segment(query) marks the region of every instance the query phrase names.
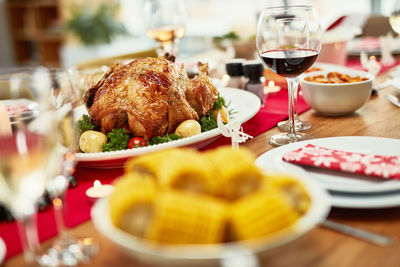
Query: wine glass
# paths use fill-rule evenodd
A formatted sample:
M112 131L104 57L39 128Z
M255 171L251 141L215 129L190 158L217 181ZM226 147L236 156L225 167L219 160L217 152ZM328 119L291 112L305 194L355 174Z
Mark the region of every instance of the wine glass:
M26 262L30 264L36 261L40 248L37 235L35 216L38 199L43 195L48 178L53 176L59 169L62 160L56 150L55 125L55 117L49 100L51 95L48 70L44 68L38 68L32 71L14 74L4 80L2 86L2 99L0 103L1 130L0 139L0 202L8 208L18 223L22 245Z
M184 38L185 30L185 26L187 17L185 5L183 0L146 0L144 4L144 13L146 25L146 32L148 36L158 42L161 48L157 50L158 55L162 56L167 53L176 56L178 52L178 46L180 39Z
M53 244L43 253L38 258L39 264L46 266L58 266L62 265L69 266L88 261L98 250L98 245L94 243L91 238L76 238L70 235L65 226L63 218L64 202L64 194L69 184L69 178L73 174L76 162L75 155L78 149L77 139L78 135L75 125L76 120L74 111L82 104L80 94L73 85L71 79L69 72L59 69L51 69L49 73L50 84L52 85L51 97L52 109L55 115L55 121L56 129L54 133L56 138L57 151L62 161L61 167L48 182L46 187L53 204L55 219L59 235Z
M289 106L289 121L290 123L288 132L275 135L270 138L270 144L277 146L284 145L290 143L314 138L309 134L296 132L294 115L295 113L295 96L298 86L298 77L311 66L315 62L321 47L322 31L317 16L315 8L311 6L286 6L284 7L271 7L263 9L259 17L257 25L256 41L257 51L265 66L275 73L279 74L287 79L288 86Z

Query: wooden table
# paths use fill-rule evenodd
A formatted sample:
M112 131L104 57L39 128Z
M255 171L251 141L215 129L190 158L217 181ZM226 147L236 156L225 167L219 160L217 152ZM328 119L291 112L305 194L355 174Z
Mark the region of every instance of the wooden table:
M263 266L284 267L288 266L335 267L377 266L381 267L400 266L400 206L399 208L369 210L339 209L333 208L328 218L350 225L397 238L397 242L392 246L384 247L367 243L322 227L317 227L305 236L289 244L260 255L260 261ZM301 115L301 119L312 123L312 128L308 132L318 138L340 136L376 136L400 139L400 109L388 102L383 96L393 88L386 88L375 95L358 111L354 114L349 116L332 118L324 117L310 110ZM96 266L131 266L140 267L149 266L137 262L120 252L118 248L95 231L91 221L88 221L71 230L72 234L77 237L92 236L100 245L100 253L85 265ZM247 142L244 146L250 149L257 156L273 148L268 142L270 136L279 132L276 126L268 131ZM15 266L23 266L23 258L21 254L5 262L4 266L8 267ZM48 240L43 246L50 244L53 240ZM382 80L381 76L377 81Z

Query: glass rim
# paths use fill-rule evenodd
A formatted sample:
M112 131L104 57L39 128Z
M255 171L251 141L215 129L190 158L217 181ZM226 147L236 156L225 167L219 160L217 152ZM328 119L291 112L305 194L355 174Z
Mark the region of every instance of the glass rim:
M271 9L276 10L282 10L299 9L307 9L312 10L310 9L315 9L315 6L311 5L290 5L286 6L279 6L265 7L261 10L264 10L262 11Z

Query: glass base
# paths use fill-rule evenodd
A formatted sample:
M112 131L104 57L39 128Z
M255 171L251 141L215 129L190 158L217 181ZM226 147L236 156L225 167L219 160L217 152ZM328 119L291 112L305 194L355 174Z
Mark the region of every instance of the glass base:
M269 141L271 145L278 146L280 146L296 142L306 140L314 139L315 138L311 135L306 133L296 133L296 135L294 136L287 133L283 133L279 134L271 136L270 141Z
M47 249L44 254L38 256L37 261L42 266L75 266L81 263L87 263L93 255L97 254L99 249L98 244L94 243L92 238L83 238L79 239L71 238L65 239L60 239L55 242L51 247Z
M302 131L307 130L311 128L311 123L305 121L299 120L301 119L296 119L295 122L295 130L298 131ZM283 121L282 121L277 124L278 128L282 131L287 132L289 131L289 121L287 120Z

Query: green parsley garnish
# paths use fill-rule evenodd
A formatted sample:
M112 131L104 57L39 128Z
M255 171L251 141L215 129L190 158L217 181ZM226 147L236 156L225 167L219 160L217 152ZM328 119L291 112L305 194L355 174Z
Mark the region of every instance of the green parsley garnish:
M219 93L218 92L218 96L216 100L213 105L212 110L218 110L222 108L222 107L226 107L225 101L224 98L221 97Z
M213 111L210 111L206 113L206 115L201 118L199 122L201 127L201 132L204 132L209 131L218 127L217 120L216 116L211 112Z
M81 120L78 120L78 126L80 130L81 134L82 133L86 131L95 129L94 128L94 124L91 121L90 116L84 114Z
M150 144L148 145L152 145L159 144L169 142L171 141L180 139L180 138L177 134L173 133L171 134L167 134L164 136L157 136L153 138L148 142Z
M130 138L125 129L121 128L117 129L114 129L106 135L108 139L108 143L104 144L103 147L103 152L109 151L113 151L122 150L126 149Z

